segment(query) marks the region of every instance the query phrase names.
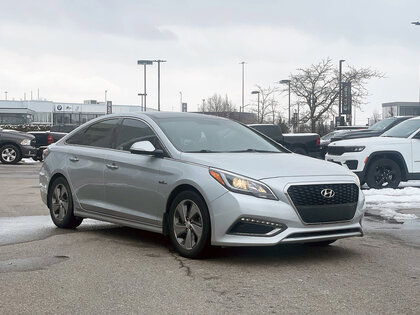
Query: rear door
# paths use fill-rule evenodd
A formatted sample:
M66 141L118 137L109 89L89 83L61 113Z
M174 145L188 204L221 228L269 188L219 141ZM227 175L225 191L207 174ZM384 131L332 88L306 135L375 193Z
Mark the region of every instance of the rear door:
M158 192L159 173L163 159L148 155L132 154L129 150L132 144L138 141L143 141L148 140L157 148L162 148L157 137L151 128L143 121L139 119L129 118L125 118L117 130L115 138L115 149L108 152L106 156L104 181L105 183L105 196L107 204L107 210L109 215L120 217L124 219L138 221L144 224L154 226L160 226L162 221L164 199Z
M70 179L70 183L73 192L83 210L95 212L102 212L104 207L104 165L105 157L110 148L116 126L119 121L118 118L101 120L93 124L75 134L65 142L68 144L67 151L67 169Z

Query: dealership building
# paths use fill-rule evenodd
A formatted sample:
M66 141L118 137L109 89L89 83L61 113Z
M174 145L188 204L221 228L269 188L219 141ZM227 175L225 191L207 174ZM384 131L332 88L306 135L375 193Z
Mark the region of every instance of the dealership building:
M387 103L383 103L382 106L382 118L386 118L394 116L420 116L420 102L391 102Z
M0 100L0 125L80 125L92 119L106 114L107 110L107 105L103 102L99 102L95 100L88 100L81 103L70 103L36 100L26 101ZM112 104L112 113L132 113L141 112L141 107L138 105L120 105Z

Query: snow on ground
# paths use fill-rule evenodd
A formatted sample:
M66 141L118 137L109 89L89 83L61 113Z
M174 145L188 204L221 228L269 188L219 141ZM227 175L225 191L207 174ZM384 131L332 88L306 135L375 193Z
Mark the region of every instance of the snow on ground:
M31 158L22 158L21 161L22 163L27 164L32 164L39 163L39 161L35 161Z
M411 181L400 186L400 189L371 189L363 191L366 198L366 205L368 210L374 210L379 211L379 215L387 219L392 219L401 222L408 220L414 220L419 217L414 212L420 213L420 181Z

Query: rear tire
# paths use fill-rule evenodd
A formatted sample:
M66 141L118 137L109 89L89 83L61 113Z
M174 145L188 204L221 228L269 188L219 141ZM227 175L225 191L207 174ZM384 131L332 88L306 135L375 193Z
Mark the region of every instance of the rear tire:
M65 178L61 177L55 179L51 187L48 197L48 204L50 209L50 213L52 220L57 227L62 228L69 229L73 229L82 224L83 218L74 216L73 209L74 211L73 204L72 194L69 186Z
M189 258L201 258L210 244L210 218L207 206L204 200L197 192L187 190L178 194L173 201L170 207L168 218L168 231L172 243L180 255Z
M401 181L401 169L399 165L394 161L390 159L385 158L381 158L372 162L369 166L366 178L366 182L370 188L378 189L387 188L398 188Z
M21 159L21 154L19 149L16 145L9 144L2 146L0 149L0 161L4 164L14 164L18 163Z

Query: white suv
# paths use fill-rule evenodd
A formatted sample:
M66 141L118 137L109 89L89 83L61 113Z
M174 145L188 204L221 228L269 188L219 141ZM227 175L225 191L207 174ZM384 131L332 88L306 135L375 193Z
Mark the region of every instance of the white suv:
M366 182L370 188L385 188L387 187L396 188L401 181L405 181L413 179L420 179L420 117L416 117L405 121L390 129L379 137L345 140L331 143L328 147L328 152L325 157L326 160L345 166L358 175L362 183Z

